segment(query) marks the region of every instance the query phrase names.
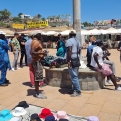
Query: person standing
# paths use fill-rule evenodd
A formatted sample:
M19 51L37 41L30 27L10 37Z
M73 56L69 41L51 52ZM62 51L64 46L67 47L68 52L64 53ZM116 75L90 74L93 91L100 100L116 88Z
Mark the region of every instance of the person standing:
M78 77L78 73L80 64L80 60L79 58L80 54L80 50L81 46L79 41L75 39L76 35L76 33L72 32L69 34L69 38L71 38L66 41L67 52L67 56L68 68L70 76L73 86L73 91L71 95L73 97L75 97L81 95L81 90L79 81ZM77 64L78 64L79 62L79 65L74 65ZM76 62L76 63L74 62L75 60Z
M30 53L31 49L32 37L32 35L30 35L29 38L25 44L26 53L27 57L27 63L29 67L30 77L32 88L34 88L34 70L32 64L32 57Z
M26 41L28 41L23 37L25 37L24 34L21 34L21 37L19 41L21 49L21 54L20 63L20 67L23 68L23 59L25 55L25 63L27 67L27 58L25 46Z
M0 35L0 86L8 86L8 82L6 80L7 69L11 70L11 67L8 53L9 47L5 41L5 35L1 34Z
M14 56L14 60L12 66L12 71L14 71L20 68L17 68L17 64L19 56L20 46L18 39L19 35L20 34L16 33L15 32L14 37L12 40L12 48Z
M32 64L34 71L34 77L35 87L36 95L34 95L38 98L43 99L47 99L47 97L45 96L43 91L39 91L39 84L42 80L43 82L43 67L41 63L41 59L43 59L46 54L44 53L42 49L43 49L41 44L41 40L40 33L39 35L35 35L33 38L33 40L31 44L31 50L32 60Z
M120 51L120 63L121 61L121 40L120 38L120 42L119 42L117 50Z

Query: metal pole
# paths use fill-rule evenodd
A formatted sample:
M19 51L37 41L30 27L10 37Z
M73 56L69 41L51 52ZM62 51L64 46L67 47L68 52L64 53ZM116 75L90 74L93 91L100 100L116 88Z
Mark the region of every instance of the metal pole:
M81 44L81 7L80 8L81 4L81 0L73 0L73 29L76 30L76 36L77 40L79 40Z

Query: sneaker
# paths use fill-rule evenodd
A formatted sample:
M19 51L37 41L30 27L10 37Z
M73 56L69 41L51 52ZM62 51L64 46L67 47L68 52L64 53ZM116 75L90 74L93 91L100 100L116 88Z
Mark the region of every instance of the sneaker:
M6 83L2 83L4 84L0 84L0 86L8 86L8 84Z
M20 66L20 68L23 68L23 66Z
M44 99L48 99L47 98L44 94L40 93L36 93L35 97L36 95L36 98Z
M45 93L43 90L39 92L42 94L46 94Z
M35 88L34 84L33 86L32 84L31 88Z
M12 71L15 71L14 67L13 69L12 67Z
M105 81L109 84L113 84L111 80L107 80Z
M116 89L115 87L115 91L121 91L121 87L119 85Z
M21 68L17 67L17 71L18 70Z
M71 97L81 96L81 92L78 92L74 91L72 95L71 93Z

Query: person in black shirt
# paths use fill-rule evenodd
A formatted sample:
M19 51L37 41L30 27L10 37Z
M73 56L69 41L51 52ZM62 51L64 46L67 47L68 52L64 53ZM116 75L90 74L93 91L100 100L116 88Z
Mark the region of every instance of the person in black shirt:
M21 34L21 37L19 41L20 42L21 52L20 65L21 68L23 68L23 59L25 55L25 63L27 67L27 57L25 48L25 44L27 40L24 38L26 36L23 34Z

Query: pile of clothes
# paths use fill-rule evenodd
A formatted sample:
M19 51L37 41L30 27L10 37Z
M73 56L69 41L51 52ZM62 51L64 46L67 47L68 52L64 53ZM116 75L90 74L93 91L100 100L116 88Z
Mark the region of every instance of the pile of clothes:
M46 63L45 66L52 67L60 68L61 65L66 65L67 63L66 59L62 58L57 57L59 58L52 56L46 56L45 59Z

